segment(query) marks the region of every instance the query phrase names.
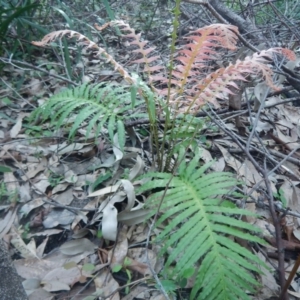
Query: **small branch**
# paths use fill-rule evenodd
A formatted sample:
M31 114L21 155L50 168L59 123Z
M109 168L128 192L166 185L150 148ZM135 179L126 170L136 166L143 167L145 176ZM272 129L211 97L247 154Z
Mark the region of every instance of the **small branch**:
M299 255L293 267L292 271L291 271L284 287L280 295L279 299L283 299L293 279L300 265L300 255Z
M36 70L43 73L47 74L48 76L56 78L62 80L71 84L75 86L79 86L79 84L70 80L69 79L59 75L53 74L52 74L46 70L28 63L16 60L10 58L0 57L0 61L1 61L6 64L10 64L15 67L26 71L29 70ZM22 68L22 66L30 69L26 69ZM18 65L22 65L20 66Z
M280 285L282 290L284 289L285 283L284 257L284 247L283 242L281 236L281 231L280 218L277 216L274 203L273 195L269 178L268 177L268 172L265 167L263 168L259 165L257 161L251 155L248 148L243 146L239 140L230 130L226 128L225 124L223 124L222 120L218 120L218 116L211 110L212 114L208 113L209 112L204 111L211 120L226 134L231 137L233 141L237 144L247 157L252 163L257 171L261 173L264 179L268 195L269 208L275 229L277 249L278 249L278 272ZM283 297L282 300L287 298Z

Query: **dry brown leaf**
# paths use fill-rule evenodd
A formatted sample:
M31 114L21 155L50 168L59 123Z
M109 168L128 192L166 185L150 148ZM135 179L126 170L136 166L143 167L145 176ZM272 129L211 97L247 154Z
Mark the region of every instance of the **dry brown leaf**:
M15 219L17 212L17 207L14 207L10 209L6 212L4 219L0 220L0 238L2 238L8 233L11 228L12 225L15 220Z
M73 190L74 189L70 188L61 193L57 194L57 190L55 190L55 193L52 191L54 195L53 198L56 202L61 204L64 205L70 205L74 198L73 195ZM66 183L67 186L70 186L68 185L70 184Z
M71 211L67 209L60 209L62 208L55 209L53 208L46 216L43 221L43 226L46 228L51 228L55 227L59 225L68 225L73 222L76 216L76 214Z
M88 195L88 197L102 196L108 194L116 192L119 188L121 184L121 182L119 182L119 183L112 186L109 186L102 189L96 191Z
M144 248L133 248L128 250L128 257L132 260L133 264L132 269L136 270L142 274L144 275L148 274L152 274L148 266L148 262L146 254L146 249ZM154 271L155 267L158 259L158 253L157 253L150 249L148 249L148 255L149 261Z
M52 195L53 195L66 190L70 185L69 183L65 182L61 183L60 183L55 186L52 190ZM68 203L69 204L72 202Z
M36 183L31 187L35 190L36 193L40 194L40 195L45 193L46 190L50 184L49 179L45 174L39 174L35 179Z
M13 227L12 226L10 233L12 237L11 240L12 245L16 248L22 257L27 258L35 258L39 259L38 254L37 256L36 249L35 240L33 239L26 245L21 236L21 233L17 231L18 230Z
M77 255L86 252L94 253L92 252L98 247L89 240L85 238L81 239L78 239L69 241L63 244L60 248L60 250L63 254L68 255Z
M35 177L38 173L43 172L46 168L48 164L48 162L46 158L42 158L39 162L40 163L34 163L28 164L28 170L21 178L25 181L27 181L29 177L30 179Z
M23 205L20 210L21 215L28 215L28 213L34 209L39 207L43 205L44 204L44 200L43 202L42 198L37 198Z
M22 127L22 123L23 119L24 118L26 114L20 113L19 114L19 115L15 124L10 131L10 137L13 138L17 137Z
M94 279L94 282L96 286L96 290L101 290L102 292L100 296L104 297L109 300L120 300L120 297L118 291L119 285L115 279L112 276L109 270L105 269L107 270L103 270L103 272Z
M49 292L54 292L58 291L65 290L69 291L70 289L69 285L68 285L65 283L58 280L54 280L50 279L52 280L43 280L41 283L41 284L43 287L43 289ZM57 272L59 271L58 269Z
M124 225L122 229L120 232L118 237L118 241L115 247L115 249L110 250L108 253L108 257L110 264L110 268L112 269L117 265L123 265L125 257L127 256L128 248L128 241L126 235L127 231L127 227L125 226Z
M42 288L40 288L35 290L29 295L29 296L28 300L42 300L40 299L47 300L53 300L56 296L46 291Z
M266 298L278 295L280 288L276 281L275 276L275 269L273 273L272 274L270 270L264 268L262 265L258 265L257 267L263 272L260 276L261 280L261 288L258 292L259 298L262 299L266 299ZM269 266L271 270L273 269L271 265L267 262L265 256L259 252L255 254L259 257L259 259L262 261L267 265Z
M250 161L246 159L243 163L242 163L231 155L226 149L217 143L214 144L220 149L227 164L234 169L239 176L245 181L248 186L252 186L254 184L262 181L262 178L253 165Z
M12 172L7 172L2 176L4 176L3 183L4 181L7 190L9 194L12 194L17 192L15 191L19 191L20 187L18 182L19 182Z
M118 221L119 221L128 226L131 226L140 223L144 222L146 218L149 214L151 210L147 209L137 209L139 210L124 211L120 212L117 217L118 217Z
M300 147L300 145L298 142L298 135L297 128L294 127L293 129L288 131L288 134L287 132L285 133L280 129L278 125L276 127L276 131L279 139L285 143L289 150L290 149L295 149Z

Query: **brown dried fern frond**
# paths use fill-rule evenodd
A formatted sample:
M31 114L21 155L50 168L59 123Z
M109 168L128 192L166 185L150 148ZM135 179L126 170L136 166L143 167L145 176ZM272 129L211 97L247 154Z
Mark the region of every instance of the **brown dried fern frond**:
M230 87L239 88L235 82L239 80L246 81L246 77L250 74L261 77L271 88L276 89L272 79L273 70L267 65L272 58L273 53L280 53L288 59L295 59L295 54L290 50L278 48L263 51L245 59L244 61L237 61L234 65L230 64L227 68L222 68L212 73L207 75L207 70L210 62L219 58L221 54L220 48L222 49L235 50L238 37L238 30L236 26L221 24L213 24L191 32L189 36L185 38L187 42L182 48L177 51L175 58L175 67L168 74L162 66L158 63L160 60L159 56L153 55L154 47L148 47L147 41L140 41L141 35L136 33L129 25L120 21L114 22L123 31L127 33L123 35L129 39L130 44L140 47L132 52L142 54L142 58L132 61L132 63L145 63L144 72L148 73L149 83L154 86L163 85L166 87L162 89L156 88L156 91L163 96L169 95L169 102L177 109L187 112L197 112L201 106L207 103L211 103L216 107L220 107L217 98L223 98L227 95L232 93ZM169 83L171 85L170 90L170 94L168 87Z
M155 53L155 47L149 45L149 41L141 41L141 33L136 33L135 29L131 28L130 25L122 21L112 21L111 24L113 25L117 25L124 34L122 37L128 40L129 43L138 47L138 48L131 51L134 53L140 54L142 57L138 59L131 61L132 64L143 64L144 66L143 72L147 74L149 84L153 84L153 75L166 69L160 64L157 62L161 61L161 57Z
M41 47L48 45L53 41L60 38L64 37L73 38L73 37L77 39L79 45L83 46L83 48L88 49L96 50L95 55L100 57L101 55L105 57L107 63L111 63L114 67L115 70L119 72L126 81L130 84L136 84L135 79L129 75L129 74L110 54L106 52L106 50L99 46L97 44L90 40L85 36L75 31L69 30L58 30L60 31L55 31L48 34L39 42L33 41L32 44ZM104 25L109 26L109 23Z
M288 59L292 60L295 59L295 54L288 49L276 48L262 51L250 57L246 57L244 61L238 61L234 64L206 75L206 71L210 62L218 58L220 54L219 48L233 50L236 48L238 30L236 26L221 24L214 24L194 31L186 38L187 42L176 54L175 59L175 67L167 73L161 64L161 60L159 56L155 54L155 48L150 46L147 41L142 41L140 32L138 35L127 23L121 21L113 21L100 26L95 26L97 30L102 30L108 26L118 26L120 30L124 33L123 38L127 38L131 45L138 46L131 52L140 54L142 57L131 62L144 65L144 72L148 74L148 80L153 89L160 95L164 96L169 94L168 101L177 109L187 112L197 112L201 106L209 102L218 108L219 104L216 97L223 98L232 92L230 87L239 88L235 82L239 80L246 81L246 77L250 74L257 76L261 76L271 88L276 89L272 79L273 71L268 65L274 53L280 53ZM95 43L91 41L85 36L75 31L69 30L60 30L48 34L39 42L31 42L37 46L44 46L55 40L65 36L76 38L79 45L83 45L84 48L96 50L96 55L105 57L107 62L110 62L114 67L123 77L129 84L137 84L136 80L109 54L102 48ZM157 88L158 84L162 84L166 87L162 89ZM171 85L169 93L168 85Z
M274 83L272 78L273 72L272 70L268 65L274 53L280 53L288 59L294 60L296 58L295 53L287 49L277 48L272 48L268 50L264 50L259 53L255 53L251 56L247 57L242 61L238 60L235 64L231 64L225 68L221 68L207 76L194 85L188 91L190 97L186 97L187 101L185 103L181 103L181 110L197 113L201 106L208 102L212 103L215 107L219 107L219 104L215 98L223 98L227 95L232 93L230 86L236 89L240 89L235 82L240 81L247 81L246 77L250 74L255 76L257 78L262 78L270 88L277 90L278 88Z
M220 48L232 50L236 49L237 35L238 31L237 27L231 25L217 24L213 24L194 31L186 38L187 42L177 53L175 59L175 66L173 70L171 70L171 93L170 102L175 103L184 97L193 98L194 94L193 92L201 79L205 76L205 71L208 67L208 63L216 59L220 55L216 48ZM167 85L170 74L163 74L161 73L154 76L153 80L159 81ZM163 95L167 95L168 89L164 88L159 92ZM215 102L214 99L207 98L211 102Z

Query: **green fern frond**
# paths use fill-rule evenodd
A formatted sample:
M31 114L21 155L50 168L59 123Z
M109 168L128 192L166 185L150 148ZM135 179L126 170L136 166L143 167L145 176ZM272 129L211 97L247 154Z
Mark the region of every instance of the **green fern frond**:
M259 229L234 217L238 215L255 215L247 210L236 208L230 208L222 204L221 197L227 194L231 188L235 186L237 182L230 173L218 172L207 174L206 172L213 163L208 163L198 168L199 158L197 154L188 165L184 159L178 167L178 172L176 176L166 173L149 173L143 176L152 180L141 186L138 192L143 192L155 189L162 189L152 194L148 199L148 205L153 208L154 215L162 199L161 210L162 214L157 221L157 226L168 219L168 225L157 235L157 241L164 241L162 253L167 253L167 249L172 249L168 256L165 266L167 268L176 261L174 269L174 274L181 278L186 270L194 267L198 261L200 265L191 294L191 299L218 299L223 300L250 299L245 291L253 292L258 284L251 273L254 272L261 273L255 265L263 263L249 251L233 241L230 237L236 237L253 242L264 243L255 233L260 233ZM166 193L164 189L168 186Z
M67 125L71 120L72 124L69 134L69 138L73 139L77 131L85 122L87 126L87 131L86 138L88 138L93 128L95 128L95 137L99 134L103 128L107 128L111 141L113 141L113 137L116 131L118 133L118 137L122 150L125 144L125 127L123 121L141 116L141 113L132 109L131 95L125 87L117 87L113 85L106 85L101 84L93 85L83 84L81 86L63 91L53 96L49 99L40 107L33 111L29 119L29 123L41 117L42 122L49 120L51 126L57 129ZM135 101L135 110L143 103L139 100ZM143 117L147 116L144 113Z

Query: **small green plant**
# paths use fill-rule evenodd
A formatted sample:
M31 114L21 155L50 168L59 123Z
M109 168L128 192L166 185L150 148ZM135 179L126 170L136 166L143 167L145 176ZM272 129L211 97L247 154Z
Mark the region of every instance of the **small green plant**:
M9 191L6 186L7 185L3 182L1 182L0 185L0 200L3 201L11 203L16 203L19 199L19 195L17 190Z
M279 200L282 204L284 209L285 208L287 207L287 200L284 195L284 192L282 188L280 188L278 192L279 193L274 193L273 196L274 198Z
M56 173L51 173L49 177L49 182L51 187L56 187L64 178L63 176L55 174Z
M124 265L118 264L114 265L113 269L112 267L112 272L115 273L120 272L118 271L124 270L126 272L128 279L126 285L127 285L125 289L125 293L128 294L129 292L129 286L127 286L131 283L132 277L131 272L128 268L132 263L132 261L127 257L125 257L123 264Z
M30 232L30 222L28 222L21 228L20 232L21 232L22 239L27 240L28 240L28 235Z

